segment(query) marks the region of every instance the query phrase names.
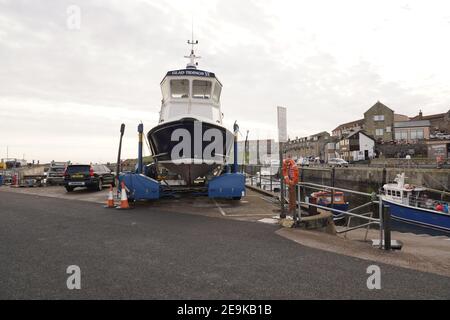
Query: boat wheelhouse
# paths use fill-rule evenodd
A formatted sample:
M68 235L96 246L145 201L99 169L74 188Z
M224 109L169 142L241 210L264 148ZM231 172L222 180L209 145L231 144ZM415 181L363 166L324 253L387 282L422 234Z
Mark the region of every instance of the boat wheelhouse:
M218 175L227 161L233 142L233 134L222 125L223 115L221 109L220 99L223 86L214 73L198 69L196 59L200 58L194 54L194 46L198 41L188 41L192 46L190 55L185 57L190 60L185 69L169 71L161 82L162 101L158 125L149 131L147 135L152 153L157 165L166 168L169 172L177 174L185 181L187 185L192 185L197 178L206 178Z
M223 116L221 112L220 101L220 96L222 89L222 85L213 73L201 70L191 69L183 69L168 72L161 83L162 99L162 103L159 120L159 124L173 121L177 121L182 118L194 118L199 121L220 124L221 126Z
M450 232L450 221L449 204L445 202L431 199L427 197L424 193L427 189L423 187L410 184L405 184L405 173L396 175L395 183L384 184L382 191L382 199L385 204L389 205L391 216L394 219L428 228L437 229Z

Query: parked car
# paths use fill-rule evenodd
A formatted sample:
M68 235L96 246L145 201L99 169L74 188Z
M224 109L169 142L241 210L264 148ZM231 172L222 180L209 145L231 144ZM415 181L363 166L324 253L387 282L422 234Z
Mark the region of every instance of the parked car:
M296 162L297 166L309 166L309 159L306 157L302 158L299 158Z
M67 163L63 162L56 162L52 161L50 164L49 168L45 168L45 181L46 185L60 185L64 184L64 173Z
M64 173L64 185L68 193L72 191L78 187L87 187L87 188L99 191L101 191L104 185L110 185L115 186L115 176L107 166L103 165L83 165L77 164L79 165L68 165Z
M439 132L440 133L437 133L434 135L436 139L450 139L450 134L443 133Z
M328 160L328 165L332 167L334 166L341 167L348 167L348 162L343 159L339 158L332 158Z

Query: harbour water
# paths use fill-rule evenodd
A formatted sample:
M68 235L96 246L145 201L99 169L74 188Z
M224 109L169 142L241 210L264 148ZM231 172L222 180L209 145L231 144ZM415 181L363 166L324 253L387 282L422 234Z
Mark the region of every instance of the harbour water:
M426 228L392 219L391 224L392 230L406 233L423 234L434 236L450 236L450 234L444 231L437 230ZM378 182L368 183L362 183L339 180L335 180L334 185L338 188L353 190L368 193L379 193L379 191L382 187L382 183ZM258 174L253 176L253 180L247 178L247 183L255 186L267 191L271 191L278 194L280 190L280 180L275 176L264 176L260 177ZM368 197L345 192L346 201L349 202L349 208L351 209L366 203L370 200ZM328 186L332 186L331 178L326 178L324 177L316 178L309 177L303 181L306 182ZM441 199L441 196L430 192L428 194L430 198L445 200L449 200L448 196ZM302 196L302 200L304 200L305 193L308 195L316 190L306 190ZM353 222L357 224L360 222L356 217ZM378 213L376 212L373 217L378 217Z

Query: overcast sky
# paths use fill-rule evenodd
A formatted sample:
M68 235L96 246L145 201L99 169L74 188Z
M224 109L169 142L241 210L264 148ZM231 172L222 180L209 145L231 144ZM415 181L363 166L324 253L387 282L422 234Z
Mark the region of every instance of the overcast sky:
M399 113L414 116L421 108L425 114L445 112L450 109L450 1L444 1L245 1L241 0L203 1L130 1L0 0L0 157L6 157L6 145L10 156L45 161L60 160L107 162L116 158L120 122L127 125L123 151L124 158L137 156L137 125L142 120L146 132L157 123L161 97L159 83L168 70L184 68L189 48L186 44L191 32L191 21L194 16L195 38L199 40L198 54L202 56L198 67L215 73L223 84L222 105L226 125L231 129L233 121L237 119L243 133L249 129L251 139L276 137L276 105L288 107L288 132L290 137L305 136L324 130L330 131L340 123L363 118L363 112L379 100ZM71 4L80 9L80 23L78 29Z

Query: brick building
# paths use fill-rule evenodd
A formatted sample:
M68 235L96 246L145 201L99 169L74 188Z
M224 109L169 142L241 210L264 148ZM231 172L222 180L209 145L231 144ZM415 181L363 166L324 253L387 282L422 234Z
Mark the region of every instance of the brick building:
M357 131L362 129L364 124L364 119L358 119L360 120L353 121L346 123L342 124L335 128L332 132L332 136L335 137L339 138L339 139L346 135Z
M325 160L327 156L326 146L330 139L331 138L329 133L324 131L307 137L297 138L293 140L290 140L285 144L284 149L285 154L290 156L295 159L312 156L313 157L320 157L320 159Z
M364 124L363 128L367 134L374 137L378 141L393 141L393 128L395 119L394 115L394 111L379 101L375 104L364 113Z
M450 109L448 112L444 113L436 114L425 116L423 114L421 110L418 115L414 117L411 118L412 121L417 121L426 120L430 121L430 127L431 133L438 132L450 133Z
M431 124L429 120L414 120L416 121L410 120L412 121L402 121L394 123L394 137L396 142L415 143L419 140L428 140L430 137L430 128Z

